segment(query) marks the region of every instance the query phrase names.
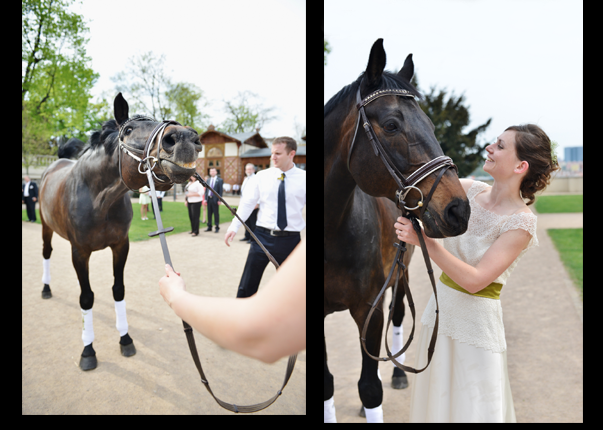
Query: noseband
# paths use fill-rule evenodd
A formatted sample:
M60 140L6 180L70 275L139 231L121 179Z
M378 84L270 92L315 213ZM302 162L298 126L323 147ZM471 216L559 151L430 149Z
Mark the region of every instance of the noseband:
M350 167L350 162L359 125L362 118L363 127L377 157L379 155L387 169L398 185L398 191L396 191L396 205L404 212L421 208L421 215L426 209L428 203L444 172L449 168L454 167L458 171L451 158L446 156L440 156L422 165L421 167L406 178L395 165L385 150L366 115L365 108L368 104L380 97L393 95L396 96L414 98L414 95L409 91L401 89L388 89L376 91L370 94L365 98L361 100L360 85L356 94L357 103L357 108L359 112L356 129L348 154L348 171ZM442 169L427 198L425 200L422 192L416 185L429 175L441 169ZM408 208L405 201L407 194L413 189L417 190L422 197L415 208Z
M154 169L159 159L159 153L162 148L162 144L163 134L168 125L182 125L174 120L164 120L155 127L149 136L146 142L143 150L138 149L128 145L123 141L124 133L127 125L133 121L157 121L153 118L143 116L139 116L134 118L130 118L121 125L119 131L119 166L120 178L127 188L134 191L124 182L121 169L121 151L133 158L139 162L138 169L139 173L145 175L147 170L150 170L155 180L162 183L168 182L161 179L155 174ZM154 145L155 138L158 142L157 157L149 156Z
M413 326L408 340L401 350L394 355L390 351L387 339L388 330L393 317L397 291L400 274L407 270L403 262L403 258L406 251L405 242L400 240L393 245L398 249L388 276L381 290L375 299L367 316L360 338L362 347L367 355L377 361L390 361L399 368L408 372L419 373L425 370L430 364L435 348L439 324L439 306L435 281L429 255L416 216L412 215L409 217L420 241L422 253L425 261L435 297L436 305L436 317L434 329L428 349L428 357L426 367L418 369L403 365L396 360L406 351L413 339L415 327L415 308L408 282L406 273L403 274L403 285L413 319ZM365 112L365 107L377 98L390 95L414 98L413 94L409 91L401 89L388 89L375 91L362 100L359 87L356 97L359 114L355 133L348 154L348 170L360 120L376 156L380 156L389 173L397 183L396 200L397 207L401 210L403 216L408 216L407 211L419 209L421 218L426 211L429 202L436 188L447 169L452 168L458 171L451 158L446 156L440 156L424 164L418 169L407 177L402 174L392 161L379 140ZM385 336L386 357L373 356L366 347L366 336L371 319L392 279L395 279L392 301ZM437 177L426 199L417 184L439 170ZM421 197L416 207L411 208L406 206L405 198L411 189L417 190ZM395 278L392 277L396 270Z

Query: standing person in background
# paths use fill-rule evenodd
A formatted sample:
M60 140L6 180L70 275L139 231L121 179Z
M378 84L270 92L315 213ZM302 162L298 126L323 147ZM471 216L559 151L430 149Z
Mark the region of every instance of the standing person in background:
M139 194L139 202L141 206L141 220L148 220L147 214L148 208L149 203L151 203L151 198L149 194L150 192L150 188L146 185L139 189L140 196Z
M38 194L38 188L36 183L30 180L29 176L24 176L24 183L22 186L22 200L26 205L26 209L28 217L29 222L35 222L36 220L35 205L37 200Z
M241 196L245 191L246 185L248 184L250 179L255 175L255 167L252 163L248 163L245 168L246 178L245 178L241 187ZM255 205L255 206L252 212L245 222L252 232L254 232L256 227L257 215L259 208L259 203ZM249 232L245 228L245 235L240 241L252 242L252 238Z
M208 228L204 231L209 232L212 228L212 215L215 214L215 233L219 233L219 205L220 203L218 198L214 196L212 191L208 187L205 191L205 200L207 201L208 215ZM210 168L210 178L208 184L213 189L222 197L223 191L223 180L217 176L217 170L214 168Z
M203 188L197 180L195 176L191 176L189 184L187 184L186 189L185 205L186 205L188 209L189 219L191 223L191 230L188 234L192 234L192 237L196 237L199 233L199 224L200 212L202 201L202 196Z

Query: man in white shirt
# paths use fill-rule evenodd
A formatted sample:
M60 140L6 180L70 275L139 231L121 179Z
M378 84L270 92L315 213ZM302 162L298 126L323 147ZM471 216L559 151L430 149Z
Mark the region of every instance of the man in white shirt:
M306 172L296 167L293 162L297 147L296 141L289 137L279 137L274 140L271 151L274 167L259 172L248 181L237 211L242 220L247 219L258 201L260 205L256 226L254 233L280 265L300 242L300 232L306 225L301 213L306 202ZM265 254L254 241L251 246L236 297L250 297L256 293L265 268L269 261ZM225 242L228 247L242 224L235 217L225 236Z

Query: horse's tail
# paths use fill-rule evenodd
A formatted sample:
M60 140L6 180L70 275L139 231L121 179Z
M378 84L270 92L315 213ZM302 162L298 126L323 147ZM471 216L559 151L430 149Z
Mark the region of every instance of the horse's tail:
M70 138L67 142L63 143L59 146L58 153L58 158L66 158L70 159L73 158L78 158L79 154L84 146L84 143L80 140L76 138Z

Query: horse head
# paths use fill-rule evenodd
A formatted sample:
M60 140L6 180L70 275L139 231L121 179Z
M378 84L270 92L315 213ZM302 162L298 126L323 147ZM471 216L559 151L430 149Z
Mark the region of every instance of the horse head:
M351 133L354 137L348 141L344 154L348 161L348 169L357 185L367 194L378 197L386 197L397 203L396 192L401 188L393 173L396 169L407 178L427 163L444 155L434 133L435 127L414 98L421 96L410 83L414 70L414 65L411 54L406 58L403 68L396 74L384 72L386 57L381 38L372 47L367 68L359 80L359 97L362 101L348 115L345 122L356 127ZM420 191L412 186L405 197L406 208L415 208L411 212L422 220L427 236L437 238L460 235L466 231L471 208L454 168L446 168L440 182L436 183L439 171L430 174L415 185ZM383 157L379 156L376 144L370 141L375 136L384 150ZM360 104L364 104L364 111L370 125L366 125L359 112ZM419 208L420 204L432 192L426 208ZM389 158L392 169L388 168L383 158ZM371 94L370 103L364 99Z
M144 168L138 159L144 160L148 155L144 152L146 143L153 132L158 131L157 136L150 142L149 157L151 167L155 178L155 189L164 191L170 189L174 183L185 183L196 171L196 162L198 155L202 148L198 133L191 127L181 125L175 122L171 122L163 129L157 130L159 123L152 118L140 116L129 118L129 105L120 92L114 100L114 114L119 130L119 151L129 155L119 154L122 179L129 188L136 189L148 184L147 175L141 174Z

